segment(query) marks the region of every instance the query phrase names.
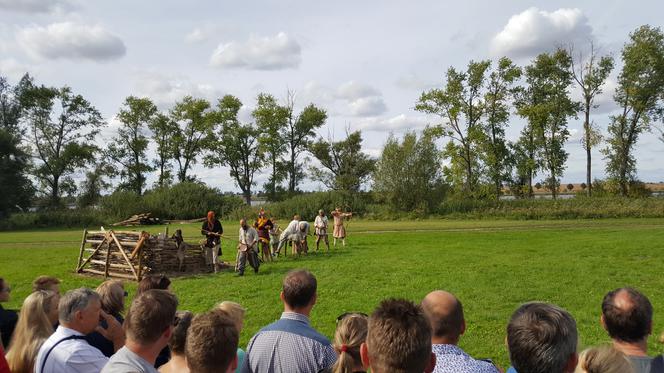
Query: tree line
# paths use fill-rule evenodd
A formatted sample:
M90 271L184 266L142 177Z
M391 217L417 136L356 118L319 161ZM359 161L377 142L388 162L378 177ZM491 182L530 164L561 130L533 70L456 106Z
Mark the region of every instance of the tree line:
M600 55L592 45L585 56L569 46L536 56L527 67L520 67L506 56L496 61L470 61L465 69L448 68L443 86L422 92L414 109L440 119L419 133L409 132L400 139L391 134L377 160L361 151L362 133L348 131L342 140L317 137L315 132L326 124L327 112L312 103L297 111L293 92L289 92L283 103L267 92L258 95L249 121L240 120L241 100L229 94L214 102L188 95L163 112L148 97L127 96L116 115L119 127L114 137L98 145L99 132L106 123L97 109L81 95L66 87L58 88L39 85L27 74L14 86L0 76L0 215L30 206L36 193L47 208L61 207L63 196L77 194L80 206L95 205L113 177L120 181L116 189L142 195L147 188L166 188L177 182L196 181L191 168L199 163L210 169L225 165L248 205L256 186L255 175L266 170L269 178L262 188L271 202L297 193L304 177L319 181L331 190L357 192L370 182L376 199L398 210L430 210L448 193L460 198L499 198L506 186L515 197L532 197L536 177L543 177L545 187L556 197L569 154L564 147L569 138L568 120L583 117L582 144L586 152L587 194L593 193L591 162L593 150L599 149L607 160L606 172L620 195L628 195L636 180L635 147L641 134L657 129L664 114L664 35L660 29L645 25L631 33L621 52L622 64L613 98L620 110L608 118L609 124L604 134L593 119L596 100L615 65L612 55ZM508 141L506 134L512 114L524 118L525 124L516 141ZM572 100L571 91L576 85L582 93L582 101ZM302 162L305 153L318 160L313 167ZM86 177L78 186L73 176L84 169ZM148 174L155 172L156 185L147 186ZM154 159L147 159L150 143L154 149ZM438 139L447 140L442 150L437 147Z

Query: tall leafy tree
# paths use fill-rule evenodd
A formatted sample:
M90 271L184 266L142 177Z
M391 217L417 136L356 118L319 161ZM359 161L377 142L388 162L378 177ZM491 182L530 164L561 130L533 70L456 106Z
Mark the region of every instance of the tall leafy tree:
M320 181L329 188L340 191L355 192L359 191L360 187L370 176L375 164L375 160L371 159L367 154L363 153L361 147L362 139L360 130L347 134L346 140L336 141L320 139L310 145L310 151L315 158L321 163L322 168L312 167L311 172L314 180Z
M503 181L509 180L509 164L510 150L505 137L505 131L508 123L515 82L520 78L522 71L508 57L503 57L498 62L496 69L490 73L484 98L485 104L485 120L480 124L483 128L483 135L481 139L481 157L486 165L487 173L494 186L495 199L499 198L501 194Z
M373 190L381 200L385 201L391 208L397 211L413 211L430 212L442 201L444 190L441 153L437 148L435 142L439 131L426 128L419 137L413 132L406 133L401 141L391 135L388 139L377 162L373 175Z
M25 108L24 101L25 91L33 82L27 74L16 86L11 86L5 77L0 76L0 219L13 211L28 208L35 190L28 176L30 161L29 156L21 144L24 133L21 123Z
M460 72L453 68L448 69L446 77L446 86L442 89L433 89L422 94L415 108L419 111L441 117L442 121L439 125L443 131L444 135L450 139L444 150L445 156L449 157L451 162L449 170L455 185L463 185L462 190L466 195L470 195L476 191L479 175L479 167L478 146L481 133L480 121L484 114L485 106L482 89L486 82L486 73L490 66L490 61L471 61L465 72Z
M81 193L78 198L77 202L79 207L82 208L93 206L99 202L102 196L103 191L111 187L111 183L106 179L112 175L111 170L115 169L106 163L107 162L102 161L97 163L92 170L86 172L85 180L81 184Z
M591 43L589 54L585 59L581 52L576 57L574 56L572 47L570 47L571 63L572 74L583 95L583 100L582 102L584 115L583 134L582 145L586 152L586 183L587 187L586 191L588 196L592 196L592 150L601 140L601 134L598 128L594 126L590 119L591 110L598 106L594 103L596 96L602 93L602 87L606 81L614 66L614 62L612 56L598 56L593 43ZM575 57L579 62L575 63Z
M61 203L61 196L63 192L71 194L77 189L72 176L75 172L94 162L98 148L92 143L101 126L105 124L99 111L81 95L74 94L69 87L55 88L41 86L30 89L26 118L28 128L27 137L37 163L33 171L35 176L40 182L48 195L49 207L59 207Z
M265 189L268 199L272 201L277 200L281 183L285 177L285 165L282 158L286 151L286 138L284 134L287 124L289 116L289 111L287 107L278 104L276 99L270 94L260 93L257 98L257 104L252 114L259 131L259 143L265 155L266 160L270 165L270 175L268 180L265 185Z
M216 116L221 126L221 134L214 143L211 154L205 161L207 166L211 167L221 164L229 167L231 176L241 190L247 206L251 204L251 197L255 174L263 167L263 154L259 146L258 129L253 123L241 123L238 118L238 113L243 104L239 99L231 95L225 95L218 103Z
M327 119L327 113L322 109L317 107L312 103L305 107L299 114L295 114L295 104L294 95L289 92L287 105L286 106L288 112L286 126L283 136L285 136L287 152L286 168L288 177L288 191L291 195L296 192L299 181L304 175L301 162L297 159L301 153L308 149L309 145L316 135L315 130L323 125Z
M152 161L153 166L159 173L156 185L160 188L169 186L172 180L172 168L170 163L173 158L174 151L173 150L174 146L172 137L178 128L176 123L168 116L161 113L157 113L148 124L148 128L152 131L152 140L156 147L156 157Z
M633 150L641 133L649 129L653 120L664 110L661 102L661 98L664 91L664 35L660 28L644 25L631 33L629 42L624 45L622 52L623 66L619 77L614 99L621 108L621 113L612 117L608 129L608 147L604 150L608 159L606 170L609 175L616 180L623 196L628 195L630 181L634 181L636 173L636 161L633 154Z
M569 88L573 80L571 69L571 58L565 50L559 49L552 53L543 53L537 56L534 62L526 68L526 80L529 87L527 91L533 97L528 100L522 100L518 113L529 120L529 136L537 143L541 160L542 169L548 173L546 184L554 199L557 197L560 182L559 178L563 173L568 154L564 147L569 135L567 124L569 118L576 115L580 108L578 103L570 99Z
M215 126L214 115L210 109L211 105L207 100L194 98L190 96L186 96L181 101L177 102L171 111L170 116L175 124L173 133L171 139L171 148L173 157L178 165L178 171L177 173L179 182L192 181L194 178L187 174L193 165L198 162L198 158L205 150L209 148L215 136L214 131Z
M122 181L121 187L133 191L138 195L142 194L147 179L146 173L154 170L146 158L146 152L149 141L144 132L147 126L154 121L158 109L149 98L138 98L130 95L125 101L117 117L122 124L116 136L108 147L106 153L108 157L121 166L119 170Z

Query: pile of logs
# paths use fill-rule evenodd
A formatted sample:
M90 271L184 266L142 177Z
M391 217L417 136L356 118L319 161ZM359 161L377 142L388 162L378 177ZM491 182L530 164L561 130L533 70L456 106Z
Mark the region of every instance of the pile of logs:
M151 216L151 213L147 212L149 213L144 213L135 215L125 220L112 224L112 226L126 226L147 225L151 225L160 224L161 222L159 218Z
M76 272L85 273L107 277L128 279L139 281L145 274L154 273L194 273L209 272L213 269L205 264L205 257L200 246L187 244L168 237L164 233L154 237L145 232L121 231L89 231L85 230L81 244Z

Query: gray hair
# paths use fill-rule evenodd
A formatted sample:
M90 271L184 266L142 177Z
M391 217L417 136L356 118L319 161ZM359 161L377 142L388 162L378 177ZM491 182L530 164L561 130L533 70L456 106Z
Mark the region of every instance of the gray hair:
M78 311L82 311L87 308L91 301L100 300L99 294L88 288L82 287L82 288L71 290L66 293L61 298L59 302L59 321L62 323L67 323L72 321L74 314Z
M507 340L510 359L515 369L521 373L536 373L561 372L572 355L576 353L578 339L576 323L572 316L565 310L555 305L539 302L525 303L515 311L507 327Z

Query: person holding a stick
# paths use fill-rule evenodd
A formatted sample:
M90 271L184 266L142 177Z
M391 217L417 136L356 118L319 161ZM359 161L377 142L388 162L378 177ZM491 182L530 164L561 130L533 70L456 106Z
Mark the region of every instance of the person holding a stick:
M346 230L344 226L344 219L352 216L351 212L346 213L342 212L340 207L336 207L334 211L330 212L334 219L334 225L333 236L334 240L333 242L333 246L336 247L337 239L342 239L342 245L345 246Z
M247 261L248 259L250 266L254 269L254 273L258 273L259 265L259 259L255 247L259 240L257 231L252 227L247 224L247 220L244 218L240 220L239 239L237 261L236 267L238 272L238 276L243 276Z
M201 230L202 235L206 236L206 240L202 243L205 251L206 264L210 264L210 256L215 274L219 269L219 258L222 254L221 247L221 237L223 234L223 228L219 220L216 219L214 211L209 211L207 214L207 219L203 224Z
M319 209L319 215L316 216L314 223L315 232L316 240L316 251L318 251L321 239L323 239L327 247L328 253L330 248L329 243L327 230L328 224L328 219L323 209Z
M254 226L257 230L259 239L259 243L261 250L261 254L263 261L272 260L269 243L270 243L270 232L273 228L273 224L271 220L266 217L264 209L261 208L257 219L254 224Z

